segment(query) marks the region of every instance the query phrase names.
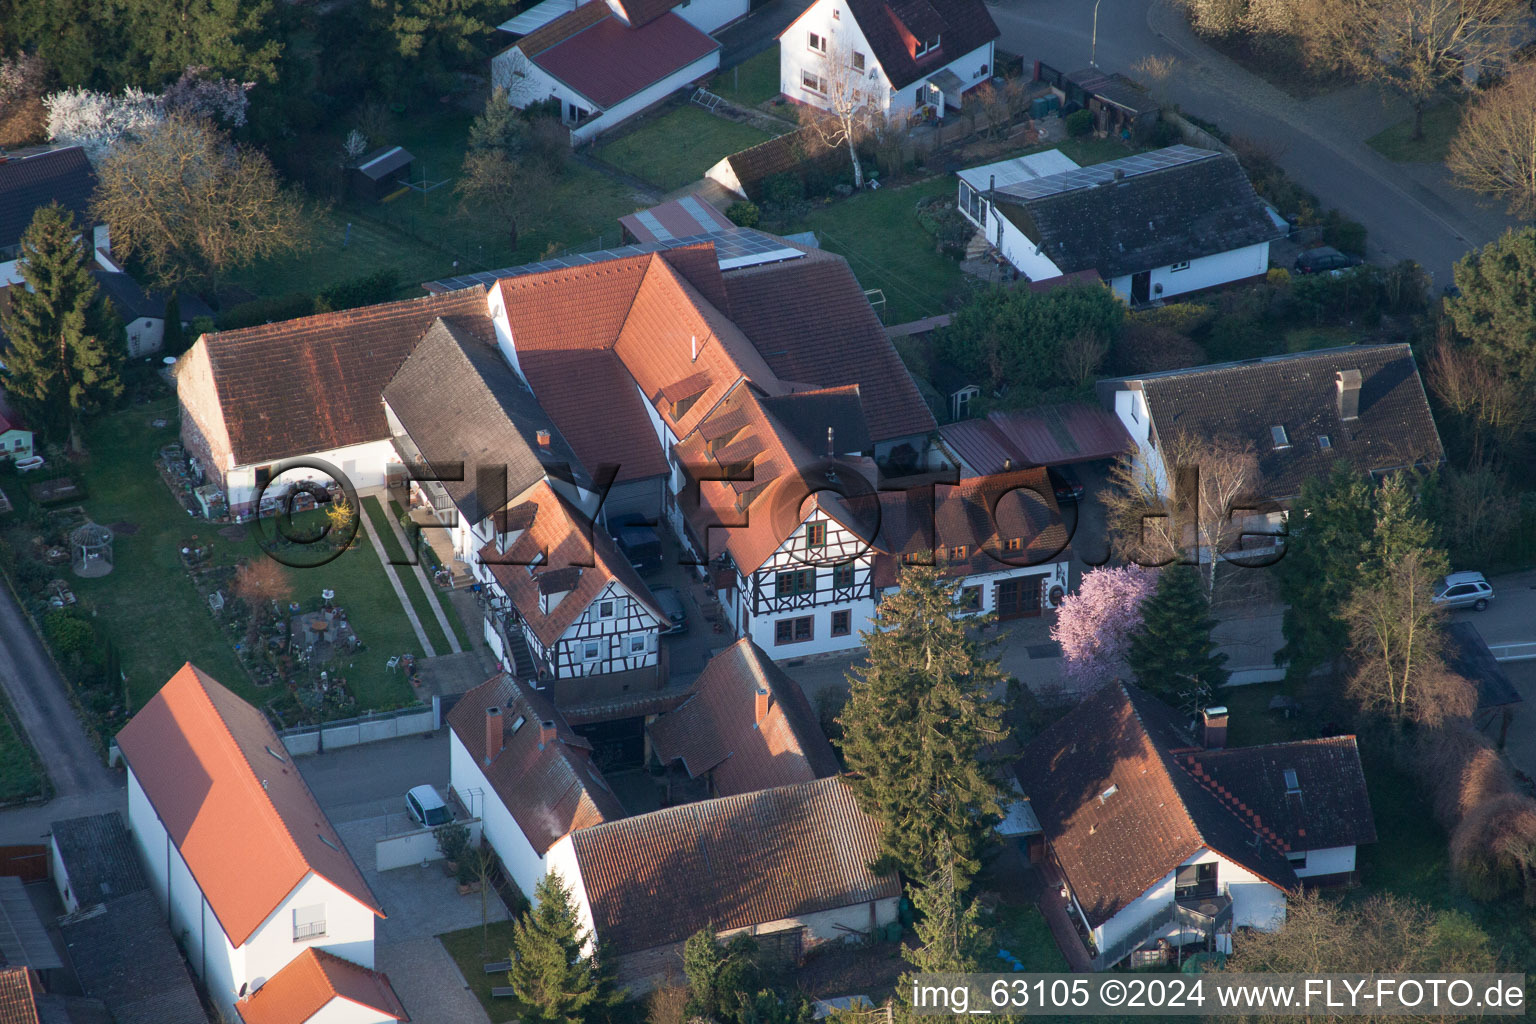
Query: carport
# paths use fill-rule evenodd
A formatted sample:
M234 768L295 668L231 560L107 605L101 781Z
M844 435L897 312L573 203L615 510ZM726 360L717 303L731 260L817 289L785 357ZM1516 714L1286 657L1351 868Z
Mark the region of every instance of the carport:
M961 420L938 428L943 445L958 459L967 476L991 475L1015 469L1039 466L1046 467L1116 458L1130 448L1132 440L1115 414L1092 403L1064 403L1026 410L992 412L984 419Z

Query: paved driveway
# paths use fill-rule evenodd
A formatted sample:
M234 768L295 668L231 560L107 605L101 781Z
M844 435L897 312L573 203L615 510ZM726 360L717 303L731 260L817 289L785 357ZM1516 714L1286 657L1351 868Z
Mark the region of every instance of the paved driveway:
M481 925L482 900L478 894L459 895L455 881L444 874L441 861L382 872L376 870L375 841L381 836L407 830L411 824L402 812L337 824L337 830L388 917L376 923L375 937L376 966L387 973L404 1006L414 1020L446 1024L490 1024L482 1006L468 988L463 976L435 935ZM506 920L509 914L494 893L485 902L490 921Z
M1166 0L1103 0L1098 6L1097 64L1108 70L1133 74L1133 64L1150 55L1173 58L1177 64L1165 91L1182 109L1265 145L1292 178L1368 228L1372 258L1386 263L1412 257L1433 274L1437 289L1451 282L1451 267L1466 251L1490 241L1515 222L1498 209L1480 207L1470 195L1447 185L1442 167L1391 163L1364 144L1365 139L1404 115L1400 102L1363 86L1303 101L1290 96L1213 51L1194 35L1182 13ZM1027 68L1037 58L1068 72L1089 65L1094 3L1062 5L1054 0L1001 0L990 7L1002 34L999 46L1023 56Z

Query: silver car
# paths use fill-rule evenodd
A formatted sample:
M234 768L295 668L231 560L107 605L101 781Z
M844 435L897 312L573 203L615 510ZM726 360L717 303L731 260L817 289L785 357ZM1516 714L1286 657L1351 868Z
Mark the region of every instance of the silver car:
M1450 608L1470 607L1479 611L1486 609L1494 595L1492 587L1480 572L1458 572L1447 575L1438 583L1433 599L1434 603Z

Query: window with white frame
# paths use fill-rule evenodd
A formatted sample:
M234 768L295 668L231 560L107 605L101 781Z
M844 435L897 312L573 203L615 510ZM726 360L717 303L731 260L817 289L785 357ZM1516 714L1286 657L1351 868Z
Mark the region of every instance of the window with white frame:
M827 91L827 83L824 78L812 72L803 70L801 74L803 88L807 91L825 95Z
M628 638L629 653L633 655L645 653L647 645L646 639L644 635L635 635Z
M599 660L601 656L601 641L592 640L582 642L580 651L581 659L585 662L590 662Z
M293 941L297 942L327 935L326 909L324 904L310 905L293 909Z
M866 58L864 52L855 51L852 55L852 65L855 71L864 71L866 66Z
M614 617L615 611L615 602L611 600L605 600L598 603L598 617L601 619L610 619Z
M1172 264L1169 268L1170 272L1179 272L1189 269L1190 265L1190 261L1182 261Z
M936 36L931 39L918 42L913 57L920 58L939 49L940 45L940 37Z
M827 36L812 32L808 32L808 48L812 51L823 55L827 54L829 46L829 40Z

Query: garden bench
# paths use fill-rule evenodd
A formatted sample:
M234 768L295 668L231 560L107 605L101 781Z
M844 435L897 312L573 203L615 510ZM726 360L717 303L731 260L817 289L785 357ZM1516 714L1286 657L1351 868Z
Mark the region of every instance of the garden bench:
M484 973L488 974L503 973L507 972L511 970L512 964L510 960L484 963Z
M491 996L494 998L514 998L515 994L514 989L509 986L500 986L491 988Z

